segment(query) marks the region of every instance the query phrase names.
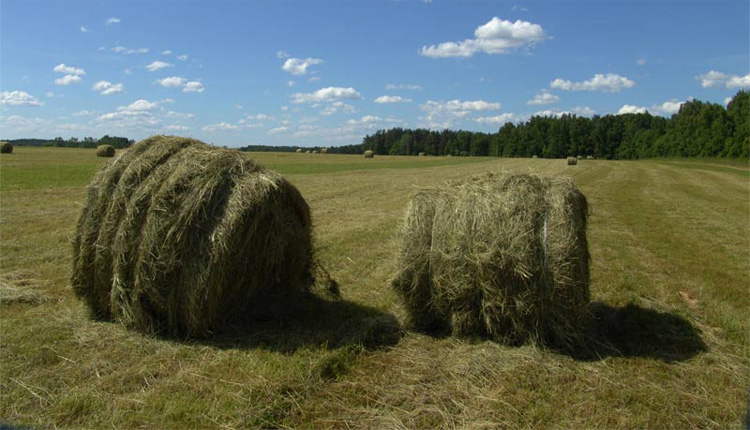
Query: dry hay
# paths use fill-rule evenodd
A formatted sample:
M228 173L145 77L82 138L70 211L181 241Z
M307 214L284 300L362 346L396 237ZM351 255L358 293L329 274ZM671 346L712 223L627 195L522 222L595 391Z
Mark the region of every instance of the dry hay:
M532 158L533 159L537 159L540 158L536 155L533 155Z
M310 150L306 150L305 153L309 154L312 152Z
M295 152L297 153L301 153L303 152L301 148L297 148Z
M96 156L99 157L114 157L116 152L115 148L113 146L109 145L99 145L96 150Z
M0 142L0 153L8 153L8 154L12 153L13 149L13 145L11 143L7 142Z
M328 148L323 148L320 150L321 154L327 154L328 152Z
M577 165L578 159L575 157L570 156L572 157L567 157L567 165Z
M36 273L26 270L20 270L0 275L0 305L6 305L18 303L37 305L48 301L49 299L41 290L45 282L39 279Z
M308 294L314 278L310 212L307 204L296 188L281 176L262 167L241 152L210 147L199 141L177 137L154 136L136 144L130 150L111 160L99 171L87 189L88 194L79 219L75 236L72 283L75 294L85 301L93 316L100 319L119 321L125 325L145 332L192 336L208 335L219 326L247 321L254 318L271 316Z
M422 190L413 196L405 215L397 273L391 284L402 299L413 327L422 330L450 329L453 334L461 336L487 336L501 342L515 344L530 340L562 346L572 345L580 340L588 317L589 289L589 256L586 235L587 202L585 197L569 179L522 174L494 175L489 174L439 189Z
M586 160L594 160L594 157L590 155L586 157Z
M418 156L422 157L426 157L427 154L424 152L419 152Z
M575 157L579 160L582 160L584 157L581 155L579 155Z
M367 158L374 158L374 152L371 150L366 150L364 153L364 157Z

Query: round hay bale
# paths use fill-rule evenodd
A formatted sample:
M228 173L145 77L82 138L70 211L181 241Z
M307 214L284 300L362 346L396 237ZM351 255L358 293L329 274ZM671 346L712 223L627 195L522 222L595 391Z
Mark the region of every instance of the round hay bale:
M575 157L570 156L572 157L567 157L567 165L577 165L577 164L578 159Z
M320 150L321 154L327 154L328 152L328 148L323 148Z
M425 330L448 329L458 336L487 336L501 342L515 344L530 340L564 346L571 345L581 340L588 317L589 291L589 256L586 235L587 202L585 197L570 180L523 174L478 177L440 189L423 190L412 197L407 209L402 232L402 244L397 263L397 272L391 284L403 301L412 327Z
M195 140L176 137L154 136L135 145L128 151L110 161L99 171L90 185L74 236L72 285L76 295L85 302L94 317L118 321L131 328L150 333L192 336L208 335L221 326L274 315L308 294L313 280L313 253L309 207L296 188L278 174L267 170L239 151L214 148Z
M7 142L0 142L0 153L6 153L8 154L12 153L13 149L13 145L11 143Z
M582 160L583 158L583 156L581 155L579 155L575 157L579 160Z
M586 157L586 160L594 160L594 157L590 155Z
M367 158L374 158L374 152L371 150L366 150L364 153L364 157Z
M422 157L426 157L428 155L424 152L419 152L418 156Z
M116 152L115 148L113 146L104 144L106 145L99 145L96 150L96 156L99 157L114 157Z
M306 150L305 153L310 154L311 152L311 150Z
M540 158L536 155L533 155L532 158L533 159L537 159Z
M301 148L297 148L295 152L297 153L301 153L303 152Z

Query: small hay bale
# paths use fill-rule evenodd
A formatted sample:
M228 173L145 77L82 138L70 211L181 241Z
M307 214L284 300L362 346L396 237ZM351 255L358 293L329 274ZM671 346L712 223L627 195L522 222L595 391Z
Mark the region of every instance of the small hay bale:
M71 280L75 294L85 302L94 317L118 322L142 332L192 336L208 335L221 326L275 315L308 294L314 278L310 212L309 207L297 189L281 176L262 167L242 152L211 147L199 141L177 137L154 136L138 143L129 150L105 164L90 184L73 241L73 272Z
M579 155L575 157L579 160L582 160L584 157L581 155Z
M586 160L594 160L594 157L590 155L586 157Z
M532 158L533 159L537 159L540 158L536 155L533 155Z
M328 152L328 148L323 148L320 150L321 154L327 154Z
M577 164L578 159L575 157L570 156L572 157L567 157L567 165L577 165Z
M450 329L457 336L487 336L503 343L516 344L529 340L564 346L572 345L581 339L588 318L589 290L589 255L586 237L587 202L585 197L570 180L523 174L481 176L440 189L423 190L414 195L407 208L402 233L402 244L397 263L398 271L390 284L402 299L413 327L424 330Z
M11 143L7 142L0 142L0 153L5 153L9 154L13 152L13 146Z
M366 150L364 153L364 157L367 158L374 158L374 152L371 150Z
M297 153L301 153L303 152L301 148L297 148L295 152Z
M106 145L99 145L96 150L96 156L99 157L114 157L116 152L115 148L113 146L104 144Z
M418 156L422 157L426 157L428 155L424 152L419 152Z
M311 150L306 150L305 152L306 154L310 154L311 152Z

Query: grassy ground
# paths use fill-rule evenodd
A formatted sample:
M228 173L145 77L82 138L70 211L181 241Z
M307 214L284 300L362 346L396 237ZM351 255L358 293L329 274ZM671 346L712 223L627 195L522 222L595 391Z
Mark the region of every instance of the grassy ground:
M328 428L724 428L741 426L747 408L750 294L750 184L747 164L678 160L626 162L584 160L570 168L561 160L383 157L368 160L355 156L300 154L256 154L261 162L288 175L312 206L320 255L340 284L345 301L317 303L296 321L270 323L213 341L189 342L145 337L112 324L91 321L69 288L71 237L86 185L103 160L95 157L93 150L18 148L0 160L0 421L42 427L246 428L251 427ZM597 319L592 328L590 351L584 355L545 350L533 346L507 347L484 341L434 337L397 330L405 314L387 285L397 247L398 224L409 196L416 188L480 172L506 170L571 175L588 197L592 211L589 229L593 306Z

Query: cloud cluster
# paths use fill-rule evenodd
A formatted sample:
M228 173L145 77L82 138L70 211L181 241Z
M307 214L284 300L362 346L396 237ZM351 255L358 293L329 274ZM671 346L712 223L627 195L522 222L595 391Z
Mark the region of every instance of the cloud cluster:
M422 91L423 87L419 85L413 84L389 84L385 85L385 90L403 90L418 91Z
M66 74L63 77L55 79L54 82L57 85L65 86L77 83L82 80L81 76L85 75L86 73L84 69L65 65L66 64L62 63L53 68L54 72Z
M420 55L435 58L460 57L470 57L478 53L495 54L507 54L515 49L532 46L547 39L544 29L540 25L525 21L517 20L513 22L494 17L488 22L478 27L474 32L475 38L457 42L444 42L437 45L423 46L420 51Z
M45 103L25 92L21 91L13 91L9 92L0 92L0 105L17 106L41 106Z
M181 87L183 92L195 92L202 93L205 89L203 85L200 81L190 81L184 78L175 76L170 76L156 81L158 84L164 87Z
M483 100L469 101L461 101L456 99L445 102L429 100L421 105L420 109L427 114L420 118L426 128L435 129L451 128L456 121L464 119L473 112L481 112L501 109L501 104L496 102L488 102Z
M112 84L111 82L102 80L96 83L91 90L98 91L100 95L109 95L113 94L124 93L124 89L122 83Z
M544 105L553 104L560 101L560 97L550 93L550 92L543 90L540 93L536 94L534 98L526 102L527 105Z
M696 79L700 79L702 88L724 87L729 89L740 88L746 88L750 87L750 74L743 76L733 75L727 74L713 70L712 70L704 74L697 76Z
M171 67L174 65L172 64L161 61L155 61L144 67L149 71L152 72L157 71L164 68Z
M292 103L298 104L309 103L334 102L344 100L361 100L362 98L361 94L351 87L346 88L342 87L326 87L311 93L296 93L292 95Z
M382 95L384 96L377 97L374 101L374 103L383 104L406 103L412 102L412 99L406 98L399 96Z
M282 66L282 70L296 76L300 76L304 75L308 73L308 68L314 65L321 64L324 62L322 59L312 58L307 58L303 59L297 58L287 58Z
M609 73L607 74L596 74L592 79L581 82L574 82L557 78L549 84L551 88L567 91L591 91L618 92L626 88L631 88L637 84L628 78L615 74Z

